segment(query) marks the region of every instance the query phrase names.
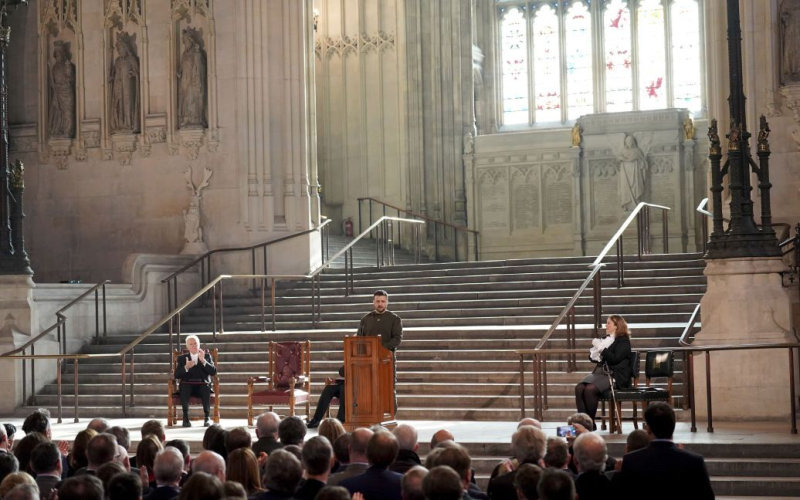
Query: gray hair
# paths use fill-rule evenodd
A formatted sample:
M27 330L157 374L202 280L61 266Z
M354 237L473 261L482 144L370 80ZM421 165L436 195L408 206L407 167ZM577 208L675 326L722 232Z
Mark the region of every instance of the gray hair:
M584 413L575 413L568 417L567 422L568 425L572 425L576 423L581 425L590 431L593 429L593 422L591 418L588 414Z
M399 449L413 451L418 443L418 435L417 431L413 426L405 424L400 424L392 431L398 442Z
M3 498L10 500L39 500L40 496L40 491L37 485L33 484L22 483L17 485L8 492L6 494Z
M515 458L521 463L532 463L537 464L545 454L547 437L542 430L531 426L522 426L512 435L512 451Z
M605 468L605 464L607 457L607 449L605 441L599 435L590 432L582 434L577 438L573 446L575 459L580 472L595 471L603 472Z
M198 336L196 335L188 335L185 339L185 344L188 344L188 341L191 339L195 339L196 343L197 341L198 348L201 344L201 342Z
M182 453L175 447L168 446L157 453L154 465L154 474L158 483L171 483L179 481L182 475L184 462Z
M265 436L277 434L280 422L280 416L273 412L266 412L258 416L256 423L256 428L257 428L259 437L265 437Z
M422 485L425 477L428 473L427 469L421 466L414 466L404 474L401 480L401 491L403 500L424 500L425 496Z
M217 453L207 450L202 452L196 457L192 463L192 472L204 472L213 476L216 476L221 470L223 476L225 475L226 467L224 459Z

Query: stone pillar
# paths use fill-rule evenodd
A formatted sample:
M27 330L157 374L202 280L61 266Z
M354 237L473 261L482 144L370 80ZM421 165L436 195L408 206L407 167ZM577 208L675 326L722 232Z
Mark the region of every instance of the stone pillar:
M780 272L786 269L780 258L742 258L734 259L708 260L705 272L708 282L708 289L701 302L702 329L695 338L693 346L760 344L797 342L793 329L789 293L782 285ZM790 411L789 378L789 362L787 349L775 350L746 350L711 353L712 408L714 420L767 420L788 419ZM699 420L706 417L706 378L705 355L695 355L695 402ZM697 427L704 427L700 421Z
M32 332L39 332L38 320L33 307L33 290L35 286L31 277L24 275L0 275L0 354L12 351L29 340ZM0 414L9 415L22 403L22 374L20 361L12 361L0 359Z

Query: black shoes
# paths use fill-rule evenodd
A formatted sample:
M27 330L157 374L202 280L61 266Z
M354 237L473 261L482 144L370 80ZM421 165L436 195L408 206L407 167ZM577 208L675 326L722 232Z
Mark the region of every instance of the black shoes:
M205 417L203 426L205 427L209 427L211 425L209 417Z
M190 422L188 419L184 419L186 420L183 420L182 427L191 427L191 423Z
M321 423L320 420L314 419L312 419L307 425L306 427L309 429L313 429L318 427L320 424Z

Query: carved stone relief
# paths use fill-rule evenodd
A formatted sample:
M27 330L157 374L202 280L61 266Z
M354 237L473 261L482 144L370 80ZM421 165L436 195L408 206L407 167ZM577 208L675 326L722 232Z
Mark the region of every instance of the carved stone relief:
M113 63L109 77L111 92L109 119L111 134L122 133L138 133L140 129L140 116L139 75L140 69L136 46L136 34L130 35L126 32L119 32L117 36L115 46L118 55Z
M184 28L182 38L184 48L177 74L179 82L179 103L178 107L179 123L179 128L207 128L207 68L202 29Z
M624 145L618 158L620 174L619 176L619 192L623 209L628 212L632 211L640 201L642 201L647 183L648 171L648 164L646 156L638 146L633 135L627 135L624 140Z
M788 85L792 83L800 83L800 44L797 42L800 41L800 0L783 0L780 5L779 17L780 27L780 54L781 81L782 85Z
M75 65L71 62L70 43L62 41L55 41L53 45L53 53L54 61L50 68L49 83L49 98L48 129L50 138L75 138Z
M184 173L186 184L192 194L189 209L182 212L185 224L184 236L185 242L185 246L181 253L194 255L206 253L208 249L203 237L201 204L202 192L209 184L209 181L213 174L212 170L206 167L204 171L203 181L196 187L192 178L192 170L190 166Z

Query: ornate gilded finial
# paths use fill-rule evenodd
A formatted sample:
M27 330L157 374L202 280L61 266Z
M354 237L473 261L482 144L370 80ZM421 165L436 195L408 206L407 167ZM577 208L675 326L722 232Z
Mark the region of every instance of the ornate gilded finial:
M582 139L582 130L579 124L576 122L572 129L572 147L576 148L579 147Z
M729 141L728 148L729 151L740 151L740 137L741 133L739 124L735 123L731 127L730 131L727 137Z
M687 140L693 140L695 135L696 129L693 121L690 115L687 115L683 123L683 128L686 141Z
M720 154L720 139L718 133L717 123L717 119L712 119L709 127L707 136L708 136L710 144L710 154L715 155Z
M10 170L10 187L15 190L20 190L24 189L24 165L21 160L17 159L11 167Z
M769 145L768 138L770 134L770 129L766 117L762 114L760 117L760 129L758 135L758 152L769 152Z

